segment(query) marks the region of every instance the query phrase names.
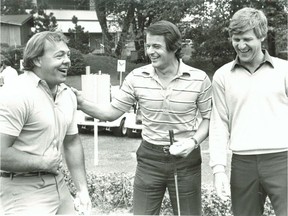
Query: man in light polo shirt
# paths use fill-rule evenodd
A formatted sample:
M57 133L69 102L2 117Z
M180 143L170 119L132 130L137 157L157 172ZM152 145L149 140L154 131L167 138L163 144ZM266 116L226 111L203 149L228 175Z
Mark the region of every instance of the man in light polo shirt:
M262 50L261 46L267 34L267 19L262 11L251 8L243 8L234 14L229 26L229 32L232 40L232 44L237 54L236 59L217 70L213 78L213 107L211 116L209 141L210 147L210 164L213 170L216 192L222 198L226 200L230 193L229 183L225 171L228 144L232 151L231 178L230 182L232 203L232 209L235 216L259 216L263 214L265 200L268 195L277 216L287 216L287 161L288 139L287 131L288 115L288 62L281 59L270 56L266 50Z
M80 202L80 208L84 211L89 213L91 206L86 179L83 149L79 138L75 115L77 104L75 95L64 83L66 79L68 69L71 65L70 58L70 52L66 44L67 40L61 32L46 32L36 33L28 42L24 51L24 60L23 64L25 72L15 80L15 85L4 86L0 93L0 132L1 154L1 168L0 179L1 183L0 198L0 214L25 215L36 215L59 214L67 215L76 214L72 197L65 183L63 174L59 171L62 161L61 150L63 146L67 165L78 192L78 198Z
M14 85L14 80L17 79L18 75L18 73L12 66L12 64L10 60L8 59L4 59L2 62L3 66L2 64L3 69L0 73L0 76L4 77L3 78L3 82L2 86L5 85L11 84ZM1 83L0 85L1 87Z
M150 215L159 214L162 201L166 188L168 188L173 208L174 214L178 214L176 191L174 177L174 165L177 169L180 211L184 215L201 215L201 157L199 144L207 137L211 107L211 82L205 72L184 64L180 59L181 43L181 36L177 26L167 21L160 21L148 26L146 38L146 51L152 63L136 69L127 75L119 91L108 106L98 106L84 99L77 90L74 90L78 98L78 107L87 114L102 120L114 120L121 116L124 112L128 112L134 103L138 102L141 108L143 129L142 134L143 139L137 153L137 169L134 182L133 212L137 215ZM170 149L169 154L169 129L174 131L176 141ZM197 128L197 112L201 114L203 120Z

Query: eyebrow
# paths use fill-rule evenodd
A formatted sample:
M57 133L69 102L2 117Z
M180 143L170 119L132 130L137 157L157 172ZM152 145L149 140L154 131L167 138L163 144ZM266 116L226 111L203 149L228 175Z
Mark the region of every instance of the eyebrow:
M55 55L61 53L61 54L70 53L70 50L64 51L66 50L61 50L57 51L54 53Z

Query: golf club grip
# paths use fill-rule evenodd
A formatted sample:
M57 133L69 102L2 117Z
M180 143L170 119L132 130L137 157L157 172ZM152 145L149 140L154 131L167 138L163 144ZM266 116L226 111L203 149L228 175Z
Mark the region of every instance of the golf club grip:
M169 130L170 144L171 145L173 145L174 137L174 131L173 130Z

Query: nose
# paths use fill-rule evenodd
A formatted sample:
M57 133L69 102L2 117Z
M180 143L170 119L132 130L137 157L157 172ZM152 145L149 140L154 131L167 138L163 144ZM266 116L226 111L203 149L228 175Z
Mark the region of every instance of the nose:
M243 41L239 41L238 44L238 48L240 49L244 49L246 47L246 43Z
M152 46L150 46L146 48L146 51L148 55L154 53L154 50Z
M70 57L67 55L66 54L63 60L63 63L68 64L72 63L71 62Z

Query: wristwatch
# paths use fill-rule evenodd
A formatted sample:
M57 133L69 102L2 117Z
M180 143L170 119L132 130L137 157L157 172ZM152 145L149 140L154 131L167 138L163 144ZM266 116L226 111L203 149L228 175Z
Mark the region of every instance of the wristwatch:
M193 140L195 144L194 149L197 149L199 146L199 144L197 140L193 137L191 139Z

